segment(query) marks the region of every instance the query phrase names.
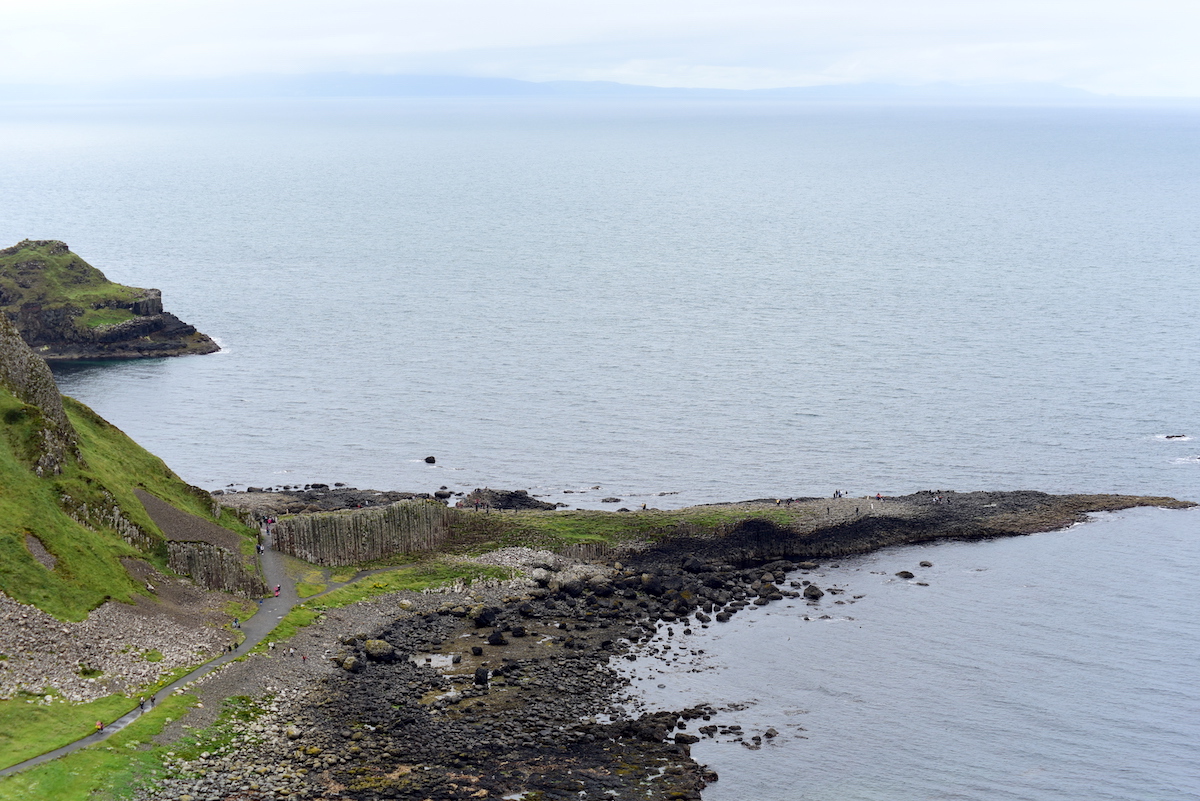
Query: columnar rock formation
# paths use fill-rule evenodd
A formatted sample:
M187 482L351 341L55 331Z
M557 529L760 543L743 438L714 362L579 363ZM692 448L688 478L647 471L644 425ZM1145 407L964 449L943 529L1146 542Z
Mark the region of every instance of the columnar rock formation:
M429 551L438 547L449 534L449 520L453 512L442 504L430 501L402 501L387 506L312 515L299 515L282 519L276 524L274 540L277 549L313 563L332 566L361 563L400 553Z

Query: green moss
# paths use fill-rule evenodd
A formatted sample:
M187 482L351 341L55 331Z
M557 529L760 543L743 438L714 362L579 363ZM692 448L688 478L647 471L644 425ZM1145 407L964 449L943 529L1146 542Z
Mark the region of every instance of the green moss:
M163 661L164 656L160 650L156 649L149 649L142 654L144 660L148 662L155 663Z
M506 579L511 577L511 573L503 568L470 564L430 561L413 566L371 575L336 590L307 605L313 609L324 610L345 606L380 595L404 590L419 591L460 581L467 583L483 579Z
M730 529L749 518L767 519L785 527L811 519L813 512L798 506L769 508L758 505L752 509L737 505L694 507L676 510L643 510L620 512L582 510L560 511L521 511L513 513L489 513L461 510L451 520L453 548L470 553L480 553L502 547L523 546L556 550L575 545L615 545L631 541L652 541L672 536L712 533Z
M82 327L91 328L122 323L137 317L130 309L105 307L97 309L90 309L86 311L76 319L76 324Z
M418 591L462 581L467 583L483 579L511 579L510 571L503 568L470 564L430 561L416 565L371 575L336 590L313 601L294 607L275 628L251 653L269 653L268 642L285 642L303 628L318 620L324 611L346 606L377 596L405 590Z

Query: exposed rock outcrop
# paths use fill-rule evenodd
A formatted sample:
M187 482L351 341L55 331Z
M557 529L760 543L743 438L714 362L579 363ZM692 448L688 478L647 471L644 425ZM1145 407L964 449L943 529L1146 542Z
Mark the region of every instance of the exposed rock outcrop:
M72 253L64 242L53 240L26 240L0 251L0 310L16 327L22 337L44 360L123 359L215 352L220 348L208 337L163 308L160 290L124 286L108 281L103 273Z
M449 519L452 511L440 503L419 500L398 502L385 506L319 514L306 514L281 519L274 527L275 548L283 552L317 564L333 566L355 564L374 560L400 553L426 552L436 549L449 536Z
M558 508L557 504L541 501L529 495L526 490L500 490L485 488L476 488L455 505L461 508L520 509L551 510Z
M0 385L7 389L26 405L24 409L8 411L5 423L14 424L21 417L33 418L40 426L33 468L38 476L60 474L65 460L79 458L76 433L67 418L57 386L45 361L36 356L22 339L16 328L4 315L0 315Z

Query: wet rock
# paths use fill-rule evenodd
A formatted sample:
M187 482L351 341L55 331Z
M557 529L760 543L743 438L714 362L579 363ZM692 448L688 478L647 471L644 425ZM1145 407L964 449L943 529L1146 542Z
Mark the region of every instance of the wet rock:
M825 593L818 587L814 584L810 584L805 587L802 594L806 599L813 600L817 600L824 596Z
M493 646L503 646L508 644L508 641L501 632L494 632L487 637L487 644Z
M911 579L915 577L913 573L909 571L903 570L894 574L898 577L902 579Z
M929 568L933 567L933 563L929 561L921 561L918 566L925 568Z
M475 670L473 680L475 685L480 686L487 686L489 679L489 670L485 667L480 667Z
M424 460L425 463L430 464L435 464L437 459L433 456L427 456Z

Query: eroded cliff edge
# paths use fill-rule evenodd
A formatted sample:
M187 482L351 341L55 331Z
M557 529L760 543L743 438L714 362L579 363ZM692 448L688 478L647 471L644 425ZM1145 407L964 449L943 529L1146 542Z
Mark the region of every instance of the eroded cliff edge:
M0 310L14 323L24 340L38 355L47 360L126 359L211 353L220 349L212 339L163 309L160 290L125 286L109 281L103 273L73 253L65 243L55 240L26 240L0 251Z

